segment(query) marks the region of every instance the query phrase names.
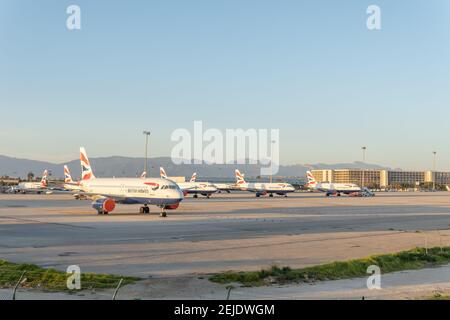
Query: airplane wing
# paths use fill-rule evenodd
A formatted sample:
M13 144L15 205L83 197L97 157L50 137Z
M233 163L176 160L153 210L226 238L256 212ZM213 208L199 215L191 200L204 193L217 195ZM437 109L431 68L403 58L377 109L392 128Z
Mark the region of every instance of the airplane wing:
M73 193L81 196L85 196L90 198L95 201L99 199L105 198L109 198L114 199L115 202L120 203L126 203L128 198L124 196L120 196L108 194L91 193L87 192L79 191L74 191Z

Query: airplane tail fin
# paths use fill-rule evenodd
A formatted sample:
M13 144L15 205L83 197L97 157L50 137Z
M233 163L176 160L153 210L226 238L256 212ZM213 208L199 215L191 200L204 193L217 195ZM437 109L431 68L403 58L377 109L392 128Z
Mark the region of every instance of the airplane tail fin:
M190 180L190 182L196 182L197 174L198 173L194 172Z
M240 174L242 173L237 169L235 171L236 183L238 184L242 184L246 183L245 179L244 178L244 174Z
M80 152L81 172L82 170L81 177L82 175L82 180L86 180L95 179L95 177L92 170L86 151L84 147L80 147Z
M312 187L313 188L317 186L317 181L311 171L307 171L308 187Z
M64 174L65 178L64 182L67 183L73 183L73 180L71 176L70 171L67 165L64 165Z
M168 178L166 173L163 167L160 167L160 177L164 179L167 179Z
M140 177L140 178L145 179L147 174L147 172L145 171L143 171Z
M46 170L44 170L42 178L40 182L41 186L42 187L44 188L48 186L48 171Z

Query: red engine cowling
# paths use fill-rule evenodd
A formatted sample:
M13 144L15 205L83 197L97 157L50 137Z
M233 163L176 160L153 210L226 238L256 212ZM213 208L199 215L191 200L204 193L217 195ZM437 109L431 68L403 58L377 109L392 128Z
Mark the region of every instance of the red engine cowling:
M164 208L168 210L174 210L178 208L179 206L179 202L178 204L168 205L167 204Z
M111 198L101 198L92 203L92 207L98 211L107 212L112 212L115 208L115 200Z

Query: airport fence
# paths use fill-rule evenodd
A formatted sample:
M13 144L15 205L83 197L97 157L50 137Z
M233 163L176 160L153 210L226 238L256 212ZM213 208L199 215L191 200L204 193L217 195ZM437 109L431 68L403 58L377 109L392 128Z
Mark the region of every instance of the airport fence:
M66 274L52 269L32 270L12 270L9 268L4 268L0 267L0 300L16 300L18 289L36 289L48 292L64 292L71 293L83 290L88 290L93 291L97 290L114 289L112 297L113 301L117 296L119 289L124 285L134 282L135 279L128 277L122 277L107 275L85 274L81 274L80 281L80 287L76 289L69 289L68 282L70 274Z

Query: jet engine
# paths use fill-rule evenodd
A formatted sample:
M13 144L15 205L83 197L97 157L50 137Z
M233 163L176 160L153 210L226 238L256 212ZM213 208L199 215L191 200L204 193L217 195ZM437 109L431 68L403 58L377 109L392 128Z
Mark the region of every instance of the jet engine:
M106 214L113 211L115 208L115 200L111 198L101 198L96 200L92 203L92 207L97 210L99 214Z

